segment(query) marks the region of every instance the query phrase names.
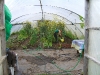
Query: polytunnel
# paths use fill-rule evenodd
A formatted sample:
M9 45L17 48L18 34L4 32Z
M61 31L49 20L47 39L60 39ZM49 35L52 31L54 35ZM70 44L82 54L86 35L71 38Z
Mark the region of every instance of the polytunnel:
M2 34L0 38L1 46L0 55L2 59L0 61L0 75L8 75L8 73L11 73L11 75L83 75L83 60L80 60L83 58L82 55L84 48L85 29L84 25L85 19L85 0L4 0L6 1L2 0L0 2L0 10L5 10L5 6L7 6L10 11L11 15L10 14L11 20L10 22L12 26L10 34L9 33L10 37L7 38L7 35L8 34L4 35L5 31L7 32L7 27L4 27L4 29L2 29L2 25L6 24L6 14L4 14L5 11L0 13L1 18L0 23L2 31L3 30ZM10 56L11 62L10 66L9 64L9 54L6 55L5 53L10 52L11 50L12 56ZM75 45L74 44L78 39L80 44L81 42L81 48ZM62 32L60 36L55 37L54 33L57 31L57 32L58 33ZM7 56L8 65L5 60ZM59 29L63 29L61 31L57 30ZM8 39L5 40L4 36ZM76 49L80 50L79 53ZM77 49L74 48L73 49L74 45ZM10 72L7 72L9 68ZM56 41L55 43L55 39L57 39ZM5 61L5 63L2 62ZM4 19L5 16L5 21Z
M53 0L48 1L46 0L29 0L31 1L26 0L22 1L24 0L19 1L21 0L6 0L5 3L9 8L11 12L12 16L12 18L11 22L13 25L13 27L11 33L18 29L18 30L23 26L16 25L14 24L19 24L25 22L25 21L29 21L34 23L38 20L44 19L47 20L54 20L54 17L56 17L60 20L64 21L66 25L66 27L70 30L71 30L72 33L77 35L78 38L83 38L84 36L84 23L83 25L84 19L84 9L85 3L84 5L84 0L80 1L80 0L75 1L77 0L60 0L62 1L58 0L60 1L56 0L55 1ZM81 6L81 10L80 8Z

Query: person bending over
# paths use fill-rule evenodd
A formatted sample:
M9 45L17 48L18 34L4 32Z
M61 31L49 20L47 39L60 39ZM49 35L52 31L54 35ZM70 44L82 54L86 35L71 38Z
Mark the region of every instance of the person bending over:
M55 42L56 44L58 41L58 36L62 37L61 36L61 30L57 30L59 29L55 30L54 34Z

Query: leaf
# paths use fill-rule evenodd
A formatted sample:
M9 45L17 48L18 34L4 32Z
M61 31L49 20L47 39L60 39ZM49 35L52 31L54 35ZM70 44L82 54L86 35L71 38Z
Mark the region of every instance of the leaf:
M84 18L83 17L79 15L80 20L83 22L84 22Z
M80 23L82 29L83 27L84 29L84 23Z

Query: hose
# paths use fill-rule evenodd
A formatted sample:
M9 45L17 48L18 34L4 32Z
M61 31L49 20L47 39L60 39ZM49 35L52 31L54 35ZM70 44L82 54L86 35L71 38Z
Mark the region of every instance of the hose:
M51 63L59 69L65 72L70 72L74 70L76 68L80 61L82 57L82 53L80 53L80 57L79 57L77 62L75 66L71 69L69 70L65 70L61 68L56 64L53 62Z

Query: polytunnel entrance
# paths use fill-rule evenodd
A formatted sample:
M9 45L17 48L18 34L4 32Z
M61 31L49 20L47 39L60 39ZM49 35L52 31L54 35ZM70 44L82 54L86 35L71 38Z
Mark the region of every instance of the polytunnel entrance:
M71 47L72 43L72 41L76 39L79 40L79 39L83 40L84 38L84 20L83 15L79 14L77 14L70 9L64 8L66 7L62 4L65 3L70 3L73 1L66 0L61 3L58 2L57 4L56 2L50 4L45 0L38 0L37 2L34 0L30 0L30 2L27 1L29 0L22 0L17 2L13 0L7 0L6 3L11 11L12 15L12 19L11 22L13 26L11 31L11 35L7 42L7 47L12 51L16 52L18 55L18 63L19 69L22 74L23 75L78 75L78 74L82 75L83 73L83 57L80 55L78 55L82 53L77 54L77 50ZM61 30L62 34L62 38L58 37L57 42L56 44L55 42L54 33L56 29L57 29ZM10 2L11 1L11 5L12 4L14 4L13 7L11 7ZM20 11L19 15L18 13L17 15L17 11ZM16 5L20 3L20 6ZM56 6L55 7L55 3L58 5ZM15 7L17 9L12 9ZM17 75L17 72L14 73ZM63 39L64 41L60 40ZM33 3L35 4L30 4Z
M18 59L19 65L20 71L21 71L23 75L33 75L31 74L38 75L47 74L47 75L51 74L49 75L55 74L64 75L68 74L66 75L72 74L76 75L78 74L82 74L83 63L82 58L81 56L78 56L77 52L78 51L72 48L71 47L72 39L64 34L66 34L68 34L64 31L64 27L63 23L59 22L60 23L53 21L47 21L45 20L41 21L39 20L38 24L39 25L33 28L31 27L30 22L28 22L24 24L25 26L23 29L16 33L13 33L7 42L7 47L14 51L14 52L18 53L19 61ZM53 35L53 28L55 31L55 26L57 25L60 29L61 27L64 33L63 36L64 40L64 42L61 42L59 38L59 40L56 44L54 41L55 41ZM51 25L54 24L53 26ZM77 65L77 69L76 67ZM36 40L33 40L34 39Z

